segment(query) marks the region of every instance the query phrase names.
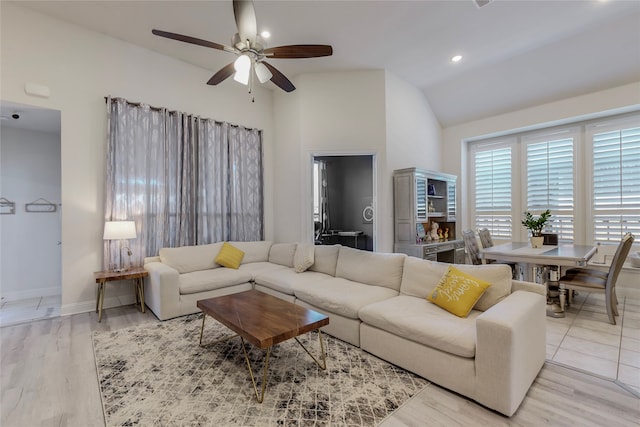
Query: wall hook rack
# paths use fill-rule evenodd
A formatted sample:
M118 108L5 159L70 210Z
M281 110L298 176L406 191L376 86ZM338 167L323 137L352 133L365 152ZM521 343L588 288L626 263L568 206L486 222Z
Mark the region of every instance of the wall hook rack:
M1 198L0 199L0 214L15 214L15 202L10 201L3 197Z
M47 199L40 198L32 202L25 204L25 212L42 213L51 213L57 211L57 205L48 201Z

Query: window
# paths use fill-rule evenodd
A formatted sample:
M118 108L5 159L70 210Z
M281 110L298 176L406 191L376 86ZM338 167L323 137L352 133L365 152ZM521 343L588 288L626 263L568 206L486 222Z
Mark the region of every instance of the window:
M634 123L614 123L601 126L590 126L587 131L587 136L592 144L592 159L593 175L592 179L593 211L593 240L600 242L618 242L624 233L631 232L640 236L640 127L628 127Z
M617 244L627 231L640 236L640 114L634 113L609 118L473 142L469 144L471 168L469 175L470 221L476 229L489 228L495 237L510 240L527 240L526 231L520 224L523 212L527 210L537 215L549 208L552 214L548 230L558 234L559 241L586 244L598 242Z
M523 138L526 148L526 205L524 209L538 215L547 209L551 210L553 214L547 227L549 231L558 234L559 241L574 242L574 136L566 131L554 134Z
M499 238L510 238L512 234L512 147L499 144L476 145L473 157L475 173L473 177L474 183L473 187L475 212L475 229L488 228L493 236Z

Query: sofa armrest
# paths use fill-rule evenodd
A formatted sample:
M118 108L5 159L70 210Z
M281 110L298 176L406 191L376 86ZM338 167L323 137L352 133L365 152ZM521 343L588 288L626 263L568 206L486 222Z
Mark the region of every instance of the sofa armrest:
M148 271L148 275L145 279L145 303L160 320L165 320L174 317L178 315L179 289L179 275L178 271L167 265L160 262L145 263L144 268Z
M512 280L512 286L511 293L515 292L519 290L537 293L546 297L547 289L545 285L540 284L531 282Z
M510 416L515 412L544 363L546 355L546 300L544 296L537 293L522 291L516 291L480 315L476 320L476 401Z

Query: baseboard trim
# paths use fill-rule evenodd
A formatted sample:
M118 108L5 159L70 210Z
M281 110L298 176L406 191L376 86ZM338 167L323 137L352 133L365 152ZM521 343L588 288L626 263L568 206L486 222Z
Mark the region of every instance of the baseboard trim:
M60 315L65 316L95 311L96 309L96 301L94 300L68 304L64 304L61 306ZM130 305L135 303L135 297L132 295L120 295L122 296L105 297L103 304L103 309L113 308L116 307Z
M5 302L23 300L42 297L46 297L60 295L63 290L59 287L47 287L43 288L38 288L18 291L8 292L3 292L1 295L1 299Z

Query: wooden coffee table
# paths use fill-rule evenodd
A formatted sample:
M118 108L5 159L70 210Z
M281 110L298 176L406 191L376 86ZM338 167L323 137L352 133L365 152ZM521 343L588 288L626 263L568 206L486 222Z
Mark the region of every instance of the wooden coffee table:
M326 370L326 357L321 332L319 328L329 324L329 318L322 314L280 299L259 291L251 290L239 293L197 301L197 307L203 311L202 325L200 335L200 345L203 346L202 341L205 319L209 315L233 331L237 334L205 345L209 345L238 336L241 338L244 356L251 378L256 398L259 403L263 401L265 392L270 352L273 346L284 341L294 338L321 369ZM266 351L260 395L245 347L245 340L257 347ZM322 363L320 363L296 337L314 330L318 330Z

